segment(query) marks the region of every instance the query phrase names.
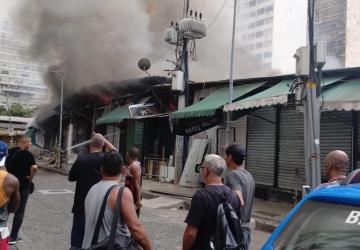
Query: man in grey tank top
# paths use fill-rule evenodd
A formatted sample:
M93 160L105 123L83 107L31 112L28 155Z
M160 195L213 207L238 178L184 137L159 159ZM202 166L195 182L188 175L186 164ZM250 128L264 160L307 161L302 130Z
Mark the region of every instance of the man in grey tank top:
M85 233L82 247L85 248L90 248L96 224L103 200L109 188L115 185L119 185L121 172L122 172L124 165L122 156L118 153L105 153L103 160L103 166L101 167L102 179L101 181L93 186L88 193L85 200ZM129 189L125 187L121 203L121 207L120 218L117 229L117 234L132 235L145 250L151 249L151 243L147 235L143 226L140 222L136 214L133 198ZM118 192L119 188L115 187L111 192L107 201L102 224L99 234L98 241L99 242L109 236Z
M251 174L245 169L244 164L245 157L246 155L244 150L241 145L237 144L233 144L226 149L224 158L228 167L230 171L226 174L226 185L228 186L236 193L240 200L241 206L240 210L241 214L241 219L242 225L244 229L244 239L247 244L247 248L249 248L251 238L250 223L251 215L252 211L253 201L255 190L255 183Z

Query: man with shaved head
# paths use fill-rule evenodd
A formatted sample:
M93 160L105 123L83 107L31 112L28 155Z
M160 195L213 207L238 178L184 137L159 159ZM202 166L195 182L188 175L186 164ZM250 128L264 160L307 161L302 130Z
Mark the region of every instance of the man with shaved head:
M348 170L349 164L349 159L347 155L344 151L339 150L335 150L328 153L328 154L325 159L325 164L326 176L329 180L328 183L337 183L345 179Z
M18 236L25 214L25 210L30 192L31 184L36 173L38 168L35 159L33 155L29 150L31 144L31 140L27 135L22 135L16 138L16 146L8 151L9 156L7 158L5 164L7 171L15 176L18 180L20 185L19 189L20 195L20 203L18 208L14 215L13 220L12 228L9 241L9 245L13 245L23 240Z
M73 216L73 225L71 235L71 245L72 249L81 248L85 230L85 215L84 204L86 196L92 186L99 182L101 180L100 167L102 166L103 158L103 147L105 146L108 151L116 151L116 148L100 134L94 132L90 142L90 152L79 154L69 173L68 181L76 181L76 185L74 201L72 210Z

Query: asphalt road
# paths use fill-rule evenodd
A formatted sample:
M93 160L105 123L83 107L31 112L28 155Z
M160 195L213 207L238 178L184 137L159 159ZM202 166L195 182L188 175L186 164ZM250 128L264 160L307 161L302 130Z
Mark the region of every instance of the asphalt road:
M40 171L35 180L36 190L29 200L23 225L19 235L25 240L13 246L9 249L30 250L60 250L69 249L70 245L70 236L72 221L71 209L73 200L73 193L75 186L73 183L68 182L66 177L58 174ZM169 209L155 209L146 207L142 209L140 217L153 243L154 249L181 249L182 234L185 227L183 221L188 211ZM269 234L257 231L254 231L252 235L253 239L251 249L259 249L269 236Z

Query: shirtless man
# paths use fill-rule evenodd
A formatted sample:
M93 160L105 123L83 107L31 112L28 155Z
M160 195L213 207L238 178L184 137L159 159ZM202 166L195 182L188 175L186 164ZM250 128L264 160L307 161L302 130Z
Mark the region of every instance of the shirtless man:
M139 149L135 147L131 147L128 151L126 157L127 157L128 165L125 184L130 190L132 192L135 206L137 215L139 216L140 210L142 206L141 197L141 165L139 161L138 160L139 153Z

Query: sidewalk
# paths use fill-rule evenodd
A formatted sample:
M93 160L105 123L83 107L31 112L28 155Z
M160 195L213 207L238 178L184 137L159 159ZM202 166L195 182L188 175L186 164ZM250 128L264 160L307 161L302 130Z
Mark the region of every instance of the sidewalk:
M144 205L154 208L181 208L186 209L190 207L191 199L193 195L200 188L193 188L183 187L168 183L161 183L157 181L147 179L143 179L142 186L143 189ZM272 232L291 209L292 209L293 205L285 202L277 202L255 199L253 207L252 219L251 223L253 228L267 232ZM65 175L68 175L68 171L70 170L69 166L65 166L61 169L55 168L55 165L48 165L43 161L38 161L39 167L45 170Z
M253 227L258 230L269 232L271 232L276 228L279 223L287 214L292 208L292 204L287 203L283 202L279 202L267 201L259 199L255 199L253 207L252 220ZM156 181L144 179L142 188L147 192L162 195L174 196L185 200L186 207L190 207L191 198L193 195L199 188L191 188L178 186L173 184L165 183L161 183Z

